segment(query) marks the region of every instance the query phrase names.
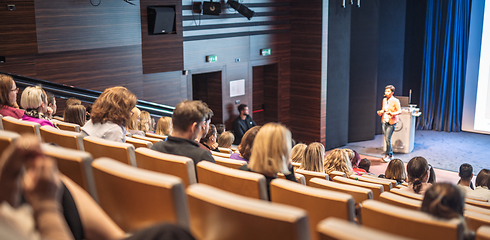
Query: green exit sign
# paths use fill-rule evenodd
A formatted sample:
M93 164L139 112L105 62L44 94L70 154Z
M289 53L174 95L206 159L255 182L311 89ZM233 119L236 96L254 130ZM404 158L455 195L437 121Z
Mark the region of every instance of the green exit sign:
M267 49L261 49L260 51L260 55L264 56L268 56L271 55L271 49L269 48Z
M217 55L208 55L210 56L206 56L206 62L217 62L218 60L218 59Z

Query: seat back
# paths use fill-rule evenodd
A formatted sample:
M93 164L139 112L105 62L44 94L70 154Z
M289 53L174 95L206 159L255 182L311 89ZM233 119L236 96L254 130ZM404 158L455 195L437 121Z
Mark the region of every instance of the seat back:
M383 231L408 237L416 239L463 239L464 226L460 219L442 220L436 218L426 213L419 211L411 210L395 206L385 203L373 200L367 200L362 203L363 207L361 210L363 221L363 225Z
M44 126L40 128L40 133L43 140L47 143L54 143L62 147L83 151L84 151L84 147L83 142L84 134L72 131L61 130L54 128L50 126Z
M317 230L319 235L319 239L324 240L337 240L352 239L375 240L406 240L411 239L396 235L395 235L364 226L355 223L340 219L331 217L320 222L317 226Z
M147 141L152 142L152 144L154 144L158 142L163 141L163 140L159 138L155 138L149 137L138 135L134 135L131 137Z
M319 172L309 171L301 169L296 169L295 172L305 176L306 184L308 187L310 179L315 178L319 178L328 180L329 178L328 174Z
M237 169L239 168L245 164L247 164L247 162L245 161L232 159L215 156L213 156L214 159L216 164L227 167L235 169Z
M361 176L364 177L371 178L373 179L385 181L391 182L392 188L394 188L398 186L396 185L400 185L402 184L397 184L399 183L395 180L394 179L380 178L374 175L365 174Z
M242 240L269 240L274 239L291 240L310 239L309 226L307 214L304 210L289 206L245 197L198 183L187 188L191 224L190 229L192 234L196 239L205 240L223 240L227 239Z
M105 157L111 158L127 164L129 165L136 166L135 153L134 155L135 149L132 144L113 141L103 139L91 136L88 136L83 138L84 145L85 151L90 152L95 159Z
M145 135L147 137L154 138L163 139L161 140L166 140L168 136L156 134L154 133L146 132Z
M44 154L51 157L57 161L59 171L68 177L80 186L86 191L97 201L97 197L91 164L93 159L92 155L88 152L76 150L58 146L54 146L50 144L42 144L42 150ZM75 132L72 133L76 134Z
M391 190L393 186L389 180L385 179L378 178L378 179L367 177L355 175L351 175L350 177L351 179L355 179L359 181L371 183L383 185L385 193L386 192Z
M249 197L254 198L268 200L266 181L265 177L261 174L245 171L230 168L206 161L202 161L197 164L197 174L198 182L202 183L227 191Z
M211 151L211 152L214 158L214 156L216 156L224 158L229 158L231 154L224 153L213 151Z
M191 158L169 154L159 152L151 149L145 148L139 148L135 150L136 161L136 165L138 168L150 170L175 176L181 178L183 182L185 187L196 183L196 175L195 170L194 163Z
M295 177L297 182L303 185L306 185L306 179L304 175L297 173L295 173ZM282 179L286 179L286 176L282 173L278 173L278 178Z
M490 209L490 204L489 202L485 202L477 200L466 198L465 201L465 203L482 208L489 209Z
M299 169L301 167L301 163L292 162L291 164L293 165L294 170Z
M386 203L396 206L401 207L412 210L419 210L422 204L422 201L413 199L389 192L383 192L380 196L380 201Z
M1 130L0 131L0 156L6 148L13 142L18 138L21 136L18 133L9 131Z
M490 240L490 226L481 226L476 232L476 240Z
M349 184L349 185L361 187L369 189L372 191L374 200L378 200L381 193L385 191L383 185L365 182L355 180L337 176L333 178L333 181L336 182L344 184Z
M58 121L56 123L59 129L67 131L80 132L80 125L66 122Z
M358 204L364 201L369 199L373 199L373 193L370 189L336 182L326 180L318 178L310 179L310 186L312 187L324 189L339 192L350 194L353 198L355 203Z
M40 134L40 129L41 125L38 123L27 121L20 120L9 116L7 116L2 118L2 122L3 124L4 130L15 132L21 134L26 133L30 133L36 135L40 139L41 139Z
M471 211L465 211L464 214L466 225L467 228L473 231L477 231L477 229L484 225L489 225L490 227L490 215L485 214Z
M346 174L343 172L337 171L333 171L329 173L329 175L332 179L337 176L344 177L346 177Z
M234 152L229 148L218 147L218 150L222 153L228 154L232 154Z
M488 209L475 206L474 206L470 204L465 204L465 211L471 211L485 214L490 215L490 210Z
M59 121L64 121L64 118L60 116L53 116L53 119L55 119Z
M153 145L153 143L149 141L144 140L136 138L128 137L126 137L126 143L130 143L131 144L136 148L134 149L142 147L147 148L151 148Z
M310 221L310 232L314 239L318 239L318 235L316 234L316 225L322 220L328 217L335 217L350 221L354 221L355 215L355 211L354 200L351 195L322 189L305 186L283 179L274 179L271 183L270 189L271 201L297 207L307 211Z
M100 158L95 160L92 164L95 183L100 205L103 209L124 231L128 232L143 228L163 221L177 224L186 228L188 227L188 216L187 201L182 180L177 177L156 172L136 168L112 159L104 158Z
M393 190L389 192L391 192L405 197L421 201L423 200L423 195L412 192L410 192L404 189L400 189L394 188L396 189L391 189Z

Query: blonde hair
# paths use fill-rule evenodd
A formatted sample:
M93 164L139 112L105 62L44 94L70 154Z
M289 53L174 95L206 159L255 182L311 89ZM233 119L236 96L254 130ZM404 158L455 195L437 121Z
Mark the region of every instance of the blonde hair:
M308 145L305 150L304 155L303 161L301 163L301 169L318 172L324 172L324 167L325 149L322 143L316 142L315 142Z
M132 114L129 121L128 120L127 128L131 130L139 130L138 126L138 122L137 122L140 117L141 111L136 107L134 107L131 111Z
M235 138L233 134L229 131L224 131L218 138L218 147L230 148Z
M303 143L298 143L300 144L296 144L292 149L291 154L291 159L293 162L300 163L303 161L304 157L305 150L307 147L307 145Z
M337 148L337 149L332 150L327 156L324 163L325 173L329 173L333 171L338 171L346 173L347 177L353 174L352 165L349 159L349 157L347 153L342 149Z
M47 96L43 89L39 86L34 86L36 87L26 87L22 93L21 98L21 106L25 109L38 109L43 103L47 105Z
M162 117L158 120L155 133L161 135L171 135L172 133L173 128L172 119L171 117Z
M291 149L291 132L284 126L278 123L268 123L260 128L255 138L252 148L252 153L249 162L249 168L253 171L269 176L274 176L279 173L289 174L288 165Z
M141 111L140 117L140 121L138 125L139 130L145 132L152 131L152 124L149 122L151 117L150 113L146 111Z
M404 181L406 180L406 176L404 163L399 159L394 159L390 161L385 171L385 177L388 179L393 179L399 181L403 180Z

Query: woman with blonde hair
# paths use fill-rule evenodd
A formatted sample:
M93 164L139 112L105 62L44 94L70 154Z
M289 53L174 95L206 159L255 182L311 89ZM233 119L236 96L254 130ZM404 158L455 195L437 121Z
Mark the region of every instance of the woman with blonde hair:
M139 126L138 128L140 122L141 112L137 107L134 107L131 111L131 115L130 119L127 124L127 132L128 132L133 135L136 135L145 136L145 133L139 130Z
M17 119L21 119L24 114L24 110L19 109L17 102L17 97L18 89L12 77L4 74L0 74L0 114L3 116L9 116L13 117Z
M307 145L303 143L298 143L292 148L291 155L291 160L296 163L300 163L302 162L304 158L304 154L307 147Z
M126 126L130 119L131 115L131 110L135 107L137 100L136 96L124 87L119 86L115 87L109 88L102 93L92 106L91 119L81 128L82 132L88 135L110 140L122 142L125 142L126 136Z
M155 129L155 134L162 135L170 136L172 133L173 128L172 119L171 117L162 117L158 120L156 130Z
M227 148L231 148L232 144L234 140L235 139L234 134L229 131L225 131L225 132L218 136L218 147Z
M141 111L140 117L140 121L138 125L138 129L143 132L145 133L148 132L153 132L152 126L151 117L150 113L146 111Z
M268 200L270 197L270 182L277 177L277 173L281 173L285 174L287 180L296 181L294 174L293 168L290 162L291 142L291 132L284 126L278 123L267 123L259 130L255 138L249 163L248 166L244 165L239 169L259 173L265 176L267 183Z
M397 184L400 184L406 181L406 176L404 163L399 159L394 159L389 162L389 163L385 171L385 174L378 177L383 178L390 179L398 181L397 182Z
M332 150L327 156L325 160L324 165L325 173L329 174L330 172L335 171L339 171L344 173L348 176L352 175L353 174L352 165L346 152L342 149L337 148L337 149Z
M39 86L33 87L28 87L23 90L21 97L21 105L26 111L21 120L34 122L38 123L42 126L48 126L55 127L50 121L46 119L45 115L47 112L48 103L47 105L47 96L44 90Z
M305 150L304 155L303 161L301 162L301 166L300 168L305 170L319 172L324 172L324 167L325 149L322 143L316 142L315 142L308 145Z
M64 111L63 120L65 122L77 124L81 126L84 126L86 121L86 109L83 105L79 104L77 105L71 104L73 105L67 105Z

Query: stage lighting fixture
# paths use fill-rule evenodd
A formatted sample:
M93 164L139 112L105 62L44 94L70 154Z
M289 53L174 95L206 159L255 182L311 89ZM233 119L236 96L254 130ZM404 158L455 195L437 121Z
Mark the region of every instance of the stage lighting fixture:
M209 1L211 2L203 2L203 14L206 15L219 15L221 12L221 3L219 2L215 2Z
M249 8L242 4L234 0L228 0L228 2L227 2L230 6L231 7L250 20L255 14L255 12L249 9Z

